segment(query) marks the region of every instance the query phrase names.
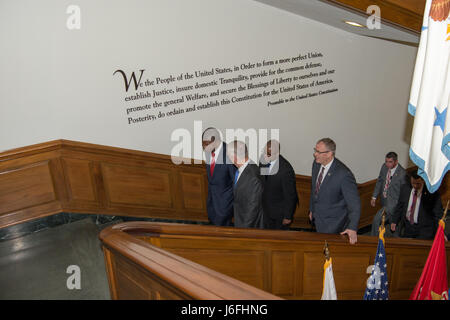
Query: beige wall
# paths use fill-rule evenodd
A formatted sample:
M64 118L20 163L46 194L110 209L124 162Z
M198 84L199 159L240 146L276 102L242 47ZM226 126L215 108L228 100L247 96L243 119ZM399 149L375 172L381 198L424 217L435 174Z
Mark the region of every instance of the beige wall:
M375 178L386 153L392 149L398 152L401 164L408 165L408 145L411 119L406 110L416 52L416 48L380 40L362 37L249 0L221 0L81 1L17 1L0 2L0 71L0 151L60 138L166 154L177 144L169 139L176 128L185 128L193 133L194 121L201 120L204 127L262 129L279 128L283 154L289 159L298 174L310 175L313 146L320 137L330 136L337 142L337 156L351 168L360 183ZM129 72L145 69L144 77L152 78L264 60L295 56L310 51L322 52L324 66L336 69L333 79L339 92L272 107L267 107L267 100L257 99L133 125L127 123L126 108L140 104L124 103L123 79L113 72L119 69ZM68 30L66 8L75 3L81 10L81 30Z

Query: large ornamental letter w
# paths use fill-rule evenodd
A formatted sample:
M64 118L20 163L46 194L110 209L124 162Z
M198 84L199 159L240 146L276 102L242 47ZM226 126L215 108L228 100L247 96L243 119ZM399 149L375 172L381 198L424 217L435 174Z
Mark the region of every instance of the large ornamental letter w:
M142 78L143 72L146 70L144 69L142 70L140 70L140 77L138 81L137 82L135 74L133 71L129 80L128 80L126 75L124 71L120 70L116 70L113 74L114 75L118 72L120 72L122 74L125 86L126 92L128 92L132 80L133 80L135 88L135 90L137 90L140 84Z

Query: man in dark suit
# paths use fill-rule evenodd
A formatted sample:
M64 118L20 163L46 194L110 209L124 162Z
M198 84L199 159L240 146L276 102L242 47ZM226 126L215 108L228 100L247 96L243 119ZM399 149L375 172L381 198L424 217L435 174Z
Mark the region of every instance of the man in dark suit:
M233 184L236 168L227 157L226 148L226 144L222 142L220 132L214 128L207 128L203 133L202 140L202 144L205 154L208 185L207 211L210 222L218 226L231 226L233 214Z
M443 213L443 208L439 192L430 193L427 189L422 178L413 172L410 179L411 185L405 184L402 188L397 206L392 218L391 229L394 233L399 226L399 221L402 225L399 236L407 238L433 239L435 235L439 221L442 217Z
M227 150L228 156L238 169L235 174L234 197L234 223L235 227L244 228L263 228L263 211L262 204L263 184L261 179L259 167L249 159L246 144L240 141L233 141L227 145Z
M260 160L260 170L264 184L263 198L262 199L264 215L264 224L266 229L273 229L288 230L289 226L292 222L295 211L298 204L298 197L296 187L296 182L294 170L288 161L284 157L280 155L280 143L276 140L271 140L267 142L263 155Z
M385 224L390 224L392 220L392 215L397 205L400 194L401 187L407 182L405 169L398 163L398 157L396 153L392 151L386 154L385 161L381 168L371 200L371 206L375 208L377 196L380 196L382 208L376 213L372 223L371 236L378 236L378 232L381 222L383 209L385 210L386 216ZM390 228L386 228L385 236L392 236ZM394 235L398 236L396 232Z
M349 241L352 245L357 242L357 230L360 218L361 204L356 182L353 173L340 161L335 156L336 145L334 141L329 138L324 138L318 141L314 149L314 153L315 161L312 167L312 177L309 218L316 227L317 232L324 233L334 233L347 234L349 237Z

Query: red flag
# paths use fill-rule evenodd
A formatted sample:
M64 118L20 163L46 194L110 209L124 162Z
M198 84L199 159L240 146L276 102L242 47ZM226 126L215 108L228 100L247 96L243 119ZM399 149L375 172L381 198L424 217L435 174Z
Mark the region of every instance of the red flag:
M410 300L448 300L448 287L447 274L446 257L444 233L445 224L443 220L440 220L438 228L431 249L421 276L410 297Z

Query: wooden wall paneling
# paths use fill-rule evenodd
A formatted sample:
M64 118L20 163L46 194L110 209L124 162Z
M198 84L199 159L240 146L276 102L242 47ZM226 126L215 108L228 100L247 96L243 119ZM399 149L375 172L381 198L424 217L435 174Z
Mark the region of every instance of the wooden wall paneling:
M411 294L411 288L413 288L419 279L424 267L426 261L426 257L420 256L415 255L417 254L401 254L396 257L395 265L395 269L393 272L393 278L391 282L391 287L393 291L409 291ZM397 276L402 273L403 277Z
M206 211L206 203L205 194L207 194L207 189L205 186L205 175L201 173L197 172L184 172L181 170L179 170L180 186L181 190L183 210L189 210L204 212Z
M156 278L152 274L147 272L142 268L126 259L122 256L117 254L115 256L117 272L117 284L118 300L147 300L151 299L158 300L171 300L190 299L190 297L175 289L165 285Z
M62 157L61 161L64 170L67 192L69 196L69 206L72 202L76 203L78 202L82 204L85 203L99 206L99 202L93 169L94 165L92 161L72 158L66 158Z
M324 258L323 251L324 240L328 241L333 261L333 272L338 295L338 299L355 299L359 300L363 298L367 280L370 275L366 269L373 264L377 248L377 241L374 237L360 236L357 245L349 246L347 240L340 236L303 232L283 232L251 229L219 228L212 226L193 226L155 223L125 223L129 231L137 227L142 235L148 227L148 236L138 236L151 244L151 238L155 237L160 240L161 248L249 284L258 286L268 292L290 299L320 299L322 291ZM421 274L432 242L412 239L388 238L386 242L387 267L391 299L407 299ZM116 230L121 229L120 225L115 226Z
M367 279L370 275L366 273L367 267L374 263L369 254L365 253L355 253L350 256L347 254L333 254L332 258L333 260L333 273L339 275L335 280L336 289L338 294L338 298L353 299L362 299L364 294L364 290L361 295L361 288L365 287Z
M271 286L271 293L281 297L288 296L295 296L296 274L296 255L294 251L272 251Z
M382 23L390 23L417 33L421 30L423 15L425 7L425 0L321 0L323 1L338 5L361 13L368 16L366 13L367 8L372 5L376 5L380 8Z
M53 183L56 196L62 208L66 204L67 204L69 200L69 196L68 191L66 185L66 181L64 169L62 161L59 155L58 157L49 160L49 165L52 176Z
M188 164L174 165L170 156L91 144L64 140L57 140L0 153L0 228L25 221L64 211L69 212L184 220L207 222L206 202L207 198L207 183L205 167L201 164ZM308 216L311 181L310 176L296 175L296 185L300 203L294 215L293 228L312 229ZM362 212L359 227L370 226L374 215L380 207L379 200L375 208L370 207L370 198L377 179L358 185L361 198ZM450 197L449 180L446 176L439 191L444 205ZM38 166L47 160L49 169L36 168L36 173L45 175L37 180L28 167ZM33 188L34 192L26 192L26 186ZM43 183L46 185L37 187L35 183ZM41 203L49 200L55 203ZM409 173L416 168L408 168Z
M44 161L42 162L11 170L1 173L0 178L2 179L0 193L0 213L7 213L16 210L35 206L57 200L49 165L49 161Z
M108 203L107 195L105 189L105 184L102 173L101 162L99 161L92 161L91 165L91 169L93 178L93 183L95 187L98 203L98 209L102 212L106 214L107 214L107 210L106 210Z
M113 228L106 228L99 234L104 248L112 251L115 262L115 266L122 274L120 281L122 282L117 289L119 298L144 298L147 292L151 298L184 299L250 299L254 300L269 299L279 299L275 296L198 264L141 241L141 234L136 238L117 230ZM124 293L123 290L130 290L132 293ZM131 280L131 284L123 283ZM198 256L202 259L202 253ZM193 255L199 254L195 251Z
M297 247L295 251L296 253L296 259L295 263L296 268L295 273L296 278L295 279L295 289L294 296L292 297L285 297L285 299L297 299L304 296L304 277L305 279L304 270L305 272L304 265L305 261L304 257L304 253L305 249L298 246Z
M309 229L312 227L309 221L309 206L311 183L311 177L296 175L296 182L297 192L299 199L299 204L294 215L294 220L291 226L297 228Z
M372 208L371 204L370 204L374 188L375 188L376 180L372 180L363 184L358 184L358 190L360 195L361 203L361 214L359 224L359 228L371 225L374 217L377 212L381 207L379 198L377 199L376 206Z
M118 165L107 163L102 163L102 172L109 206L130 206L165 208L173 208L174 204L172 200L171 179L172 171L158 168L152 168L132 166Z
M59 193L55 189L55 185L52 172L53 167L51 159L45 159L32 163L24 163L20 166L15 167L11 167L0 172L0 226L4 227L27 221L37 217L41 217L55 213L61 208L58 197Z
M302 297L305 299L320 299L322 292L322 286L317 286L318 283L323 284L323 270L324 258L323 254L312 251L304 251L303 254L303 278Z
M207 180L205 168L201 165L190 165L182 164L180 165L174 165L176 172L177 183L175 185L180 205L179 210L186 219L206 222L208 221L206 205L208 188L207 187Z
M212 249L207 249L197 248L193 249L179 248L165 248L170 252L224 274L244 282L257 288L264 290L265 284L265 274L264 251L260 250L248 250Z
M384 0L392 4L410 11L415 13L419 15L423 15L425 8L425 6L426 0Z
M56 201L42 204L33 207L29 207L8 213L0 215L0 228L4 228L8 227L25 222L35 219L41 218L62 212L62 208L60 203Z

